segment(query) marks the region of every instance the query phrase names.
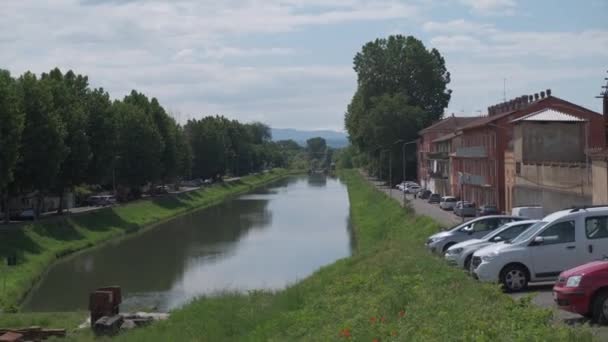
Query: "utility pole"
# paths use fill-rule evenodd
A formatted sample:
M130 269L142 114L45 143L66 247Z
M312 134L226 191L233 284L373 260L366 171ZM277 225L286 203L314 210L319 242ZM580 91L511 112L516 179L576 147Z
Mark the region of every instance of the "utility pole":
M503 78L503 102L504 102L508 101L506 99L506 78Z

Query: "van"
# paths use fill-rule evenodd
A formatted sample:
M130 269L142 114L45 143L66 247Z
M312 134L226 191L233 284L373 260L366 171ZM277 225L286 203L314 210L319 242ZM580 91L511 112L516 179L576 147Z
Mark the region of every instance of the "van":
M540 220L541 219L545 216L543 211L543 207L539 206L518 206L520 207L516 207L512 208L512 216L520 216L532 219Z
M481 281L501 283L507 292L519 291L526 288L529 282L554 281L562 271L596 260L602 260L608 252L608 206L598 206L596 207L583 207L559 211L545 217L516 238L509 242L486 247L474 253L471 263L471 268L475 277Z

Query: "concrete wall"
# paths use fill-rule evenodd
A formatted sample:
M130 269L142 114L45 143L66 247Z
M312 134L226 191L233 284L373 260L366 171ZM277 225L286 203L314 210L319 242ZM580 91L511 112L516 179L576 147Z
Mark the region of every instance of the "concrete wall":
M513 189L513 206L524 206L537 204L543 206L545 216L553 212L574 206L590 205L592 202L592 198L591 194L583 195L558 191L550 188L533 188L520 185L515 185Z
M571 162L581 162L585 160L584 150L585 148L585 123L573 123L551 122L546 123L536 122L526 122L524 121L516 126L515 135L515 151L517 156L521 156L524 162L554 161Z
M594 160L592 163L593 194L593 205L599 205L608 204L608 162L605 160Z

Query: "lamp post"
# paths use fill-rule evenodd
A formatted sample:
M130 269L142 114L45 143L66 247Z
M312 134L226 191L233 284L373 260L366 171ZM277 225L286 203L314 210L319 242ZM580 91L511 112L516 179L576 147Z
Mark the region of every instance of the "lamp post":
M406 179L406 169L407 165L406 152L406 146L412 144L416 144L417 140L406 142L402 140L401 140L397 142L403 142L402 147L402 154L403 160L402 158L403 166L403 180L405 183ZM403 205L405 205L406 199L406 194L404 190L403 192Z

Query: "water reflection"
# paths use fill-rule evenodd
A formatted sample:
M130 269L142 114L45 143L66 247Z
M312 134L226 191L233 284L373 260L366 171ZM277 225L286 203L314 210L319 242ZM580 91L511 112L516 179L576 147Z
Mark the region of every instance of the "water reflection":
M78 255L54 266L40 285L24 303L24 309L31 311L56 311L86 309L88 293L97 287L116 284L122 286L125 299L123 310L154 307L161 310L175 308L198 296L226 289L244 290L258 288L279 288L308 275L321 266L350 254L354 237L350 228L348 200L345 187L337 180L315 177L293 177L214 207L174 219L138 236ZM323 186L323 196L318 196L319 186Z

